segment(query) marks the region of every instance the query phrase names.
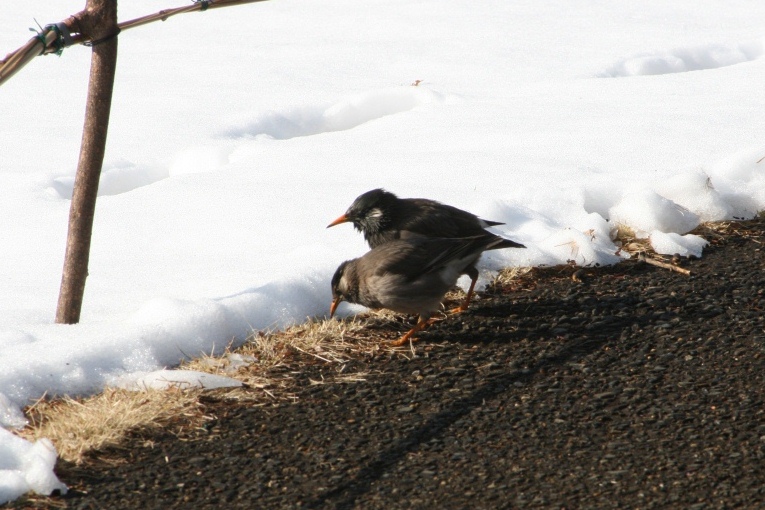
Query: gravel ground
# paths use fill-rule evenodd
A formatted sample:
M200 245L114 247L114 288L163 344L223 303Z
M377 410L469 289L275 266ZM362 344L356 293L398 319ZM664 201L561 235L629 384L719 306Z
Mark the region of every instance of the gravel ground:
M765 506L765 354L763 221L732 223L725 236L705 232L712 243L701 260L682 260L692 277L631 260L614 267L580 269L568 267L536 269L508 285L492 287L465 313L448 319L423 334L413 350L352 358L346 365L324 364L298 356L284 369L295 381L296 400L254 406L210 396L205 399L206 413L217 418L205 428L182 434L161 431L137 433L125 447L95 454L93 463L79 467L60 462L56 472L72 489L68 496L19 500L10 506L53 508L336 508L340 509L445 508L615 508L755 508Z

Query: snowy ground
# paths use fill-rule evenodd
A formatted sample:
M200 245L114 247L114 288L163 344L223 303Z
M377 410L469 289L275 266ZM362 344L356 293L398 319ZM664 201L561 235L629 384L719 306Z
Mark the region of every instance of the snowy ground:
M19 408L43 394L84 394L111 384L130 384L189 355L220 350L256 329L270 329L328 313L330 276L339 262L365 252L364 240L348 225L325 229L362 192L381 186L400 195L431 197L507 224L498 230L529 247L490 253L482 266L557 264L574 258L580 265L618 261L608 233L618 221L645 233L662 253L700 253L704 240L684 235L701 221L751 216L765 207L765 94L765 3L758 0L683 2L535 1L275 0L265 3L184 15L121 33L115 94L81 324L69 327L53 323L63 260L69 205L82 128L90 51L78 46L34 61L0 89L0 184L4 266L0 270L0 422L9 427L23 425ZM30 490L46 493L59 485L51 469L56 456L47 442L29 444L0 429L0 502ZM6 5L0 24L0 56L20 46L32 35L27 27L59 21L82 8L83 0L29 0ZM154 0L120 3L121 21L184 4Z

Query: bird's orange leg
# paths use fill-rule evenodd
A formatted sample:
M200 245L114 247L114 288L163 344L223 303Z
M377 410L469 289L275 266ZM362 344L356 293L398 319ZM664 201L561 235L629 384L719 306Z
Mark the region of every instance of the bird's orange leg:
M477 280L477 277L472 279L465 301L459 306L449 311L449 313L454 314L463 312L468 309Z
M390 346L401 346L403 345L412 338L414 334L424 329L440 319L432 318L425 320L421 317L420 317L417 323L414 327L398 340L391 342Z

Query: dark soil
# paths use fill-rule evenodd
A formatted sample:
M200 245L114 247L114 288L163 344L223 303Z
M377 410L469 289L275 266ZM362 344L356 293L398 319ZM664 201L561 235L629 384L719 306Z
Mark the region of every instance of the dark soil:
M536 269L505 287L492 287L463 314L449 318L422 334L414 349L352 359L343 365L318 363L315 358L295 356L286 369L296 381L295 400L259 405L237 403L213 395L205 398L206 413L216 418L208 427L180 435L172 431L139 432L122 448L94 454L94 462L80 468L60 462L56 473L72 488L68 496L20 500L10 505L70 508L336 508L340 509L453 508L615 508L670 508L693 509L765 507L765 283L762 221L732 223L725 235L702 232L712 243L701 260L682 260L692 277L631 260L613 267ZM361 382L339 382L339 374L365 373Z

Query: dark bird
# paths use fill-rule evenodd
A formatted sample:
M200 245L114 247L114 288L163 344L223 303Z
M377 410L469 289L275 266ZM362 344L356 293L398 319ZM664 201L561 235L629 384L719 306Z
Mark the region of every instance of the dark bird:
M400 239L409 232L423 236L437 238L463 238L487 235L485 228L503 224L499 222L484 220L469 212L430 199L416 198L401 199L392 193L381 189L375 189L358 196L345 213L329 224L327 228L350 221L358 231L362 232L367 243L373 249L385 243ZM478 271L474 265L478 257L472 263L465 267L462 274L467 274L472 280L465 301L456 311L467 310L478 276ZM506 239L504 247L526 248L522 244Z
M331 282L333 299L330 309L331 318L341 302L346 301L375 309L384 308L403 313L420 315L417 324L400 339L391 344L397 346L402 345L416 333L436 320L430 317L438 310L447 291L455 285L459 277L474 265L484 251L517 246L516 243L484 231L482 235L464 238L431 238L410 234L375 247L362 257L343 262L336 271Z

